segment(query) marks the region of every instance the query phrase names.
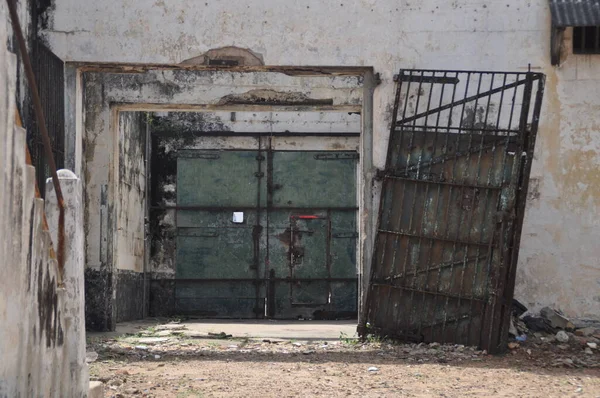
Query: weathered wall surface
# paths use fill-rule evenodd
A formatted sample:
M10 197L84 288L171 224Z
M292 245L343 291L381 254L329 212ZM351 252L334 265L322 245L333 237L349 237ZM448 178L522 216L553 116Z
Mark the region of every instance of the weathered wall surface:
M55 197L52 189L46 191L48 203L35 197L35 168L26 165L26 131L15 125L17 74L15 55L7 51L7 14L5 2L0 5L0 321L0 397L60 396L82 397L87 395L88 383L87 366L85 362L85 338L83 308L83 255L81 194L82 190L78 179L67 170L62 181L66 204L65 219L65 233L66 259L62 273L59 269L53 247L58 217ZM44 213L47 213L49 229L44 222Z
M144 119L144 114L136 112L120 113L119 130L118 191L117 195L119 199L116 204L117 208L117 242L116 265L118 269L139 272L143 272L144 244L144 226L146 191L146 123Z
M261 56L266 65L369 65L382 75L382 84L374 91L374 162L379 167L384 165L394 84L391 77L401 67L524 71L529 66L548 75L546 94L532 174L534 179L523 232L516 296L534 311L546 305L558 307L571 317L600 317L600 299L597 294L600 281L600 246L594 242L600 234L599 156L600 99L597 94L600 87L600 56L567 55L560 67L550 66L550 14L546 0L460 0L449 2L436 1L356 0L334 2L279 0L193 3L189 0L156 1L58 0L45 33L53 50L67 61L149 62L176 63L202 55L210 49L231 45L250 49Z
M115 204L117 217L115 265L116 269L116 321L120 322L143 318L145 303L144 262L145 247L144 242L146 187L146 114L138 112L125 112L119 114L118 129L119 133L118 140L119 144L117 200Z

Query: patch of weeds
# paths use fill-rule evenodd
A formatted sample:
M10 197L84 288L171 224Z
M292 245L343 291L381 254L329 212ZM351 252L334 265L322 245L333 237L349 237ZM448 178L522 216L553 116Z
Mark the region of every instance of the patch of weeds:
M364 341L370 344L380 344L386 341L385 337L378 336L378 335L369 334L364 337Z
M366 327L367 333L363 336L362 336L361 340L366 343L373 344L381 344L385 342L387 340L385 336L381 336L374 333L375 331L369 322L368 324L367 322Z
M137 333L132 335L124 334L116 337L115 340L118 342L125 342L129 343L132 338L138 338L142 337L141 332L139 332Z
M350 345L356 345L360 342L359 341L357 338L348 336L346 333L342 332L340 332L340 336L339 339L342 343Z
M168 318L169 319L169 323L180 323L190 318L188 317L187 317L175 315Z

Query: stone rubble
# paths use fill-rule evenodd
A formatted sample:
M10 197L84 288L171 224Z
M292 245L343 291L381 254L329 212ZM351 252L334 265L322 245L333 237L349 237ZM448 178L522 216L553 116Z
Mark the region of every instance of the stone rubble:
M582 322L573 322L560 312L548 307L541 309L539 317L527 315L527 309L515 300L513 308L512 326L509 330L513 341L509 341L508 347L514 353L520 348L526 348L528 354L543 366L549 364L555 367L580 368L593 368L600 367L600 360L597 348L600 341L600 323L589 320ZM530 347L541 349L546 361L541 361L542 357L535 350L531 351Z

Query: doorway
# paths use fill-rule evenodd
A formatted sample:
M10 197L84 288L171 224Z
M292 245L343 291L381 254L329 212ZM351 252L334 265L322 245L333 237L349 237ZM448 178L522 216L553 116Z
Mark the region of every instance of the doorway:
M327 116L323 113L316 119L308 112L271 114L269 118L280 118L293 125L295 119L334 120L336 127L323 131L266 131L248 127L248 119L261 119L260 113L230 115L224 111L218 118L223 121L225 112L230 119L225 126L208 123L217 113L199 113L186 117L185 126L168 122L173 116L158 116L151 125L152 157L150 237L157 262L165 263L165 250L170 253L174 273L171 277L172 313L201 318L274 319L356 319L358 310L358 282L357 259L358 234L357 217L358 208L357 189L359 158L360 116L341 113ZM155 232L168 222L172 224L168 239ZM163 202L156 191L170 190L169 199ZM232 127L238 131L214 131ZM155 280L154 285L166 282Z

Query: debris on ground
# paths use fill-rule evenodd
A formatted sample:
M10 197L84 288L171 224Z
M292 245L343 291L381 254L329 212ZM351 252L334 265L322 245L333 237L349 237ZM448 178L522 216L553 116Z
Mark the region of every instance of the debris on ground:
M554 334L519 330L519 336L527 336L524 341L509 341L510 355L489 355L484 351L458 344L422 343L401 343L383 340L360 340L347 338L331 341L299 341L268 338L241 338L222 333L193 333L182 324L166 327L162 325L118 338L91 339L87 351L98 356L90 366L91 379L105 383L106 397L227 396L259 396L263 398L285 396L465 396L475 391L497 393L509 385L520 383L518 389L511 390L514 396L525 395L567 396L577 388L585 388L586 393L600 390L600 355L596 338L588 331L589 336L582 336L561 329L569 340L562 344ZM291 386L303 385L295 391L282 390ZM544 382L549 378L560 380L560 384ZM270 390L263 387L272 385L272 380L279 384ZM168 337L158 335L163 331L172 331ZM420 390L425 382L436 380L426 385L427 391ZM547 388L543 395L533 388ZM139 340L153 342L143 345Z
M513 355L517 353L517 349L523 346L529 356L537 357L535 349L542 349L552 360L550 366L557 367L575 368L586 367L596 368L600 365L596 359L598 354L596 350L600 341L600 324L590 320L583 322L573 322L560 311L547 307L542 308L539 316L534 316L527 313L527 308L518 301L514 299L509 330L510 339L508 347Z
M567 343L569 340L569 336L565 331L561 330L562 331L557 332L556 337L555 335L557 341L563 343Z
M97 353L94 351L87 351L86 354L86 363L91 363L95 362L98 358L98 353Z
M540 310L540 316L550 324L553 328L558 329L571 331L575 329L574 324L570 322L568 318L567 318L561 313L549 307L545 307Z

